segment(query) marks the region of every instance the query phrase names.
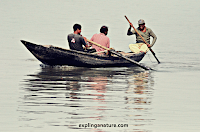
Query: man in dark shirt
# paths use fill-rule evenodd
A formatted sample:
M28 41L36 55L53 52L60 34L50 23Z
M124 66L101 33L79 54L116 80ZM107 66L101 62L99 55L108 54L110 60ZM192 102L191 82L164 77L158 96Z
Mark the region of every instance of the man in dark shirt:
M84 37L83 38L81 34L80 36L81 30L81 25L79 24L75 24L73 27L74 33L69 34L68 37L67 37L70 49L74 50L83 51L84 51L83 47L81 46L84 45L86 47L88 47L85 40L87 39Z

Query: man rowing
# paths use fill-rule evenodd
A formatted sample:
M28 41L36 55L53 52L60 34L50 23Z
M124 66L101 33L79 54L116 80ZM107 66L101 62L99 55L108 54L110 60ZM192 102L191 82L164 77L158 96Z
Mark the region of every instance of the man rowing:
M136 29L139 33L144 39L147 43L148 48L149 47L152 47L155 43L157 39L157 38L153 31L149 28L145 26L145 21L142 19L141 18L138 22L139 27ZM135 34L136 36L136 43L145 43L142 39L137 33L135 30L132 30L131 32L131 28L133 25L134 24L130 23L130 26L127 33L128 36ZM150 37L153 37L153 40L151 44L150 43ZM129 48L131 45L130 43Z

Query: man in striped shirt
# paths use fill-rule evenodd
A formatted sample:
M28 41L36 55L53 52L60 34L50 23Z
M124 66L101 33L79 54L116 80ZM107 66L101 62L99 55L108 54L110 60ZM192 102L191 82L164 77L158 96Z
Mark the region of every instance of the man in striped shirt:
M108 27L106 26L102 26L100 29L100 33L98 34L94 34L91 39L91 41L93 41L105 47L110 48L110 41L108 37L106 36L108 33ZM92 48L96 49L97 52L103 51L105 50L95 45L92 45Z

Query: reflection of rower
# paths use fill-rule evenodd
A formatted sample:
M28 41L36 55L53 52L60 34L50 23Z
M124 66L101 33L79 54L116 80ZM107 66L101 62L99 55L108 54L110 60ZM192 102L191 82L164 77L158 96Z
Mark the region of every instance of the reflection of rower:
M152 91L150 90L152 90L151 86L153 83L153 81L152 81L148 72L141 72L143 73L139 73L134 76L134 80L129 82L130 86L134 86L133 88L131 87L127 90L127 93L131 93L139 95L152 95ZM127 103L142 104L147 104L151 103L150 99L152 98L150 97L141 96L143 97L137 97L133 96L135 97L126 97Z
M154 83L149 72L139 72L141 73L136 73L130 81L129 79L129 86L126 92L127 97L126 95L125 99L126 103L126 107L127 111L126 118L131 118L133 122L131 123L135 126L142 126L151 124L153 119L151 115L152 103L152 95L153 97L152 90L152 84ZM132 119L133 118L135 119Z

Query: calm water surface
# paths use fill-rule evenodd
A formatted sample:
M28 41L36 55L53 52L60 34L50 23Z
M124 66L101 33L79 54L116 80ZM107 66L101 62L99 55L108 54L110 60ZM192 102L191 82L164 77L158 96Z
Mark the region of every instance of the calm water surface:
M32 127L34 128L47 126L47 127L59 126L74 129L81 129L78 124L89 124L87 123L96 124L128 124L129 127L125 130L133 130L137 128L137 126L151 125L153 120L154 120L151 115L151 105L154 94L154 82L153 78L149 72L142 71L138 68L99 68L95 69L67 67L63 68L48 68L43 68L38 73L27 75L28 76L21 84L20 93L23 95L19 102L19 107L18 111L24 116L18 117L23 127ZM85 131L89 131L86 128L81 128ZM118 129L124 130L123 128Z
M81 131L104 132L116 131L139 132L195 132L200 131L200 103L199 88L200 84L199 80L200 76L199 32L200 14L199 2L195 0L186 1L176 0L160 1L156 0L132 1L128 0L124 1L109 0L105 1L89 0L85 1L71 0L62 0L56 1L38 0L34 1L28 0L2 0L0 6L0 15L1 19L0 32L1 37L0 60L0 89L0 131L26 132L57 131ZM101 26L106 24L109 28L108 36L111 41L111 46L118 50L129 51L128 44L135 42L135 37L131 37L126 35L129 25L124 16L126 15L136 28L137 22L141 18L146 21L146 26L151 28L159 38L153 48L162 64L158 64L152 54L148 53L141 62L146 65L152 67L156 71L144 71L143 69L135 67L129 68L80 68L64 66L62 67L50 67L42 65L34 57L20 42L21 39L45 45L53 45L68 49L66 38L67 34L71 33L73 24L79 22L82 26L82 34L90 39L94 33L98 33ZM122 127L98 127L90 126L97 124L119 125ZM90 127L83 127L89 123Z

